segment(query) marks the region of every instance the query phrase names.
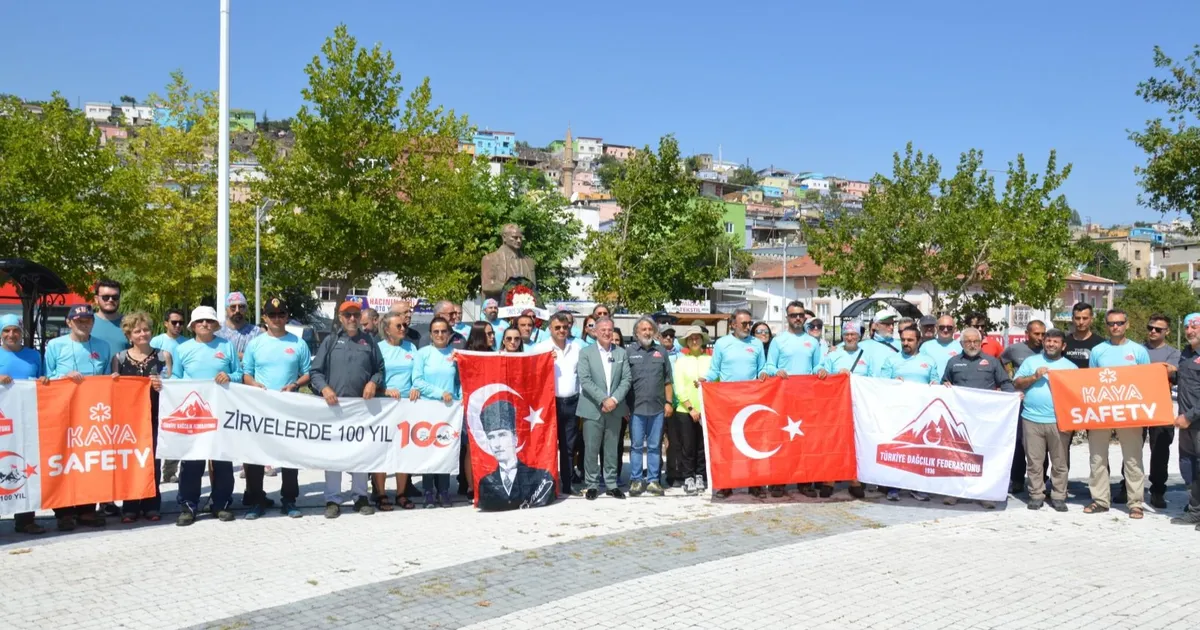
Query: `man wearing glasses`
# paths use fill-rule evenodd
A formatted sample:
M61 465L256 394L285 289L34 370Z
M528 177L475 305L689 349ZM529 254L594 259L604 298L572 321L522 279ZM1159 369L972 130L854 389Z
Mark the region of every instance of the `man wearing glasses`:
M938 374L943 374L947 365L951 359L962 354L963 348L960 342L954 338L956 330L954 318L948 315L943 315L936 320L936 337L923 343L920 348L920 352L927 355L935 362Z
M247 320L248 308L248 302L245 295L236 291L229 294L227 298L227 313L225 325L215 332L217 336L230 342L237 353L239 360L243 359L245 348L250 340L262 333L262 329L254 323Z
M1173 425L1148 427L1143 436L1149 440L1151 447L1149 474L1151 498L1149 503L1157 509L1166 509L1165 495L1171 446L1174 440L1175 429ZM1153 313L1148 320L1145 346L1151 362L1166 364L1170 383L1174 386L1177 380L1177 369L1181 352L1169 345L1166 340L1170 332L1170 320L1163 313ZM1118 502L1118 497L1114 497L1114 502Z
M185 320L184 312L179 309L169 309L165 317L164 322L165 332L154 337L150 343L150 347L166 351L175 357L178 346L188 339L183 335ZM162 483L178 483L177 473L179 460L162 460Z
M92 336L107 343L113 355L129 348L129 342L121 328L122 315L119 311L121 295L121 284L114 280L105 278L98 281L95 286L95 321Z
M1109 334L1109 340L1096 345L1090 352L1089 367L1113 367L1150 364L1150 359L1145 347L1126 338L1129 317L1123 310L1114 309L1107 312L1105 321ZM1144 488L1142 427L1115 429L1121 448L1130 519L1143 519L1143 498ZM1092 502L1083 510L1085 514L1103 513L1110 509L1111 500L1109 464L1109 445L1111 434L1109 430L1088 430L1088 438L1091 466L1089 489Z
M577 370L581 350L585 347L577 340L570 337L570 319L566 312L557 312L550 319L550 341L549 345L554 353L556 410L559 454L559 476L561 493L565 495L573 495L572 472L573 474L572 457L577 438L578 423L577 416L580 388Z

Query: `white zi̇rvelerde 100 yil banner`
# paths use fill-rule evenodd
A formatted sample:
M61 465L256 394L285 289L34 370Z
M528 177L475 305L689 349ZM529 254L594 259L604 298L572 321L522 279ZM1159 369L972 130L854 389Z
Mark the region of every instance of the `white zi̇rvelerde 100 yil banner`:
M1007 496L1018 423L1020 395L1013 393L913 383L852 375L851 383L854 417L858 479L866 483L969 499L1004 501Z
M232 461L292 468L354 472L457 474L463 414L461 403L446 404L440 401L420 400L413 402L380 396L370 400L343 398L331 407L320 397L307 394L270 391L239 384L220 385L208 380L165 380L160 400L158 457L167 459Z

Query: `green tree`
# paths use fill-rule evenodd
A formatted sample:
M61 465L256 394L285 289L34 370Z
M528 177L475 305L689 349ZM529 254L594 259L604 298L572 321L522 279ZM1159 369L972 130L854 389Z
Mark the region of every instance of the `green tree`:
M1110 243L1096 242L1088 236L1079 240L1076 245L1079 258L1082 262L1082 271L1122 283L1129 278L1131 267L1130 263L1121 259L1115 247Z
M101 146L99 133L80 111L72 110L66 100L56 92L44 105L41 116L29 112L16 97L0 98L0 251L6 256L25 258L41 264L56 272L72 290L86 294L98 271L109 269L127 256L148 217L145 199L145 184L138 171L125 166L113 145Z
M694 155L686 158L684 162L685 167L688 172L693 174L701 170L701 162L699 156Z
M1082 221L1077 209L1071 209L1071 216L1069 220L1069 226L1082 226Z
M597 160L597 169L596 174L603 188L611 191L613 186L616 181L623 178L626 172L626 167L625 162L605 153Z
M380 47L362 48L341 24L307 66L308 85L302 92L305 102L294 121L295 145L288 158L279 157L270 142L260 143L257 155L267 176L258 193L283 201L270 212L270 227L288 246L278 251L276 264L284 265L311 287L321 278L337 278L352 287L381 272L394 272L403 285L431 297L463 297L478 272L478 261L483 253L480 242L462 236L477 233L485 208L474 197L484 164L473 164L469 155L458 151L459 140L472 132L466 118L433 105L428 78L410 91L402 103L403 88L391 54Z
M904 154L895 153L892 177L876 175L861 213L843 214L835 219L823 218L818 228L808 231L809 255L826 270L820 285L844 297L871 295L880 288L921 289L931 297L934 312L982 310L1012 301L1041 307L1050 303L1062 290L1066 277L1077 262L1067 225L1071 210L1063 196L1053 196L1070 171L1070 165L1058 170L1054 151L1050 153L1045 174L1029 173L1022 155L1009 165L1004 193L997 197L994 178L982 169L983 153L975 150L962 154L954 176L942 179L939 161L914 150L910 142Z
M177 125L147 125L131 135L125 147L125 160L148 183L146 198L152 217L136 230L139 246L127 248L120 262L111 273L126 286L122 305L128 309L144 309L157 314L170 307L190 308L202 303L213 304L216 285L218 107L215 92L193 90L182 72L173 72L164 96L151 94L147 100L165 108ZM230 256L231 290L249 291L253 286L254 262L254 205L244 202L230 204ZM263 268L268 270L276 237L264 229ZM269 292L277 288L268 283L263 286Z
M1200 300L1186 282L1169 280L1165 278L1131 280L1115 302L1115 306L1126 311L1130 322L1128 333L1130 337L1140 342L1145 340L1145 327L1151 314L1162 313L1170 319L1173 333L1180 331L1183 317L1190 313L1200 311ZM1167 341L1173 344L1176 339L1172 338Z
M584 248L583 270L594 275L593 292L595 297L638 312L653 311L668 302L695 297L697 286L707 286L726 275L731 266L738 268L748 265L749 255L723 230L721 206L699 196L697 180L682 167L676 139L669 135L661 138L657 152L646 147L627 162L627 175L613 183L612 192L622 210L610 231L589 233Z
M748 165L742 165L735 169L730 175L728 179L729 183L744 186L752 186L757 185L759 180L755 172Z
M1129 132L1129 138L1148 155L1146 165L1134 168L1144 192L1138 203L1163 213L1181 211L1188 213L1195 223L1200 222L1200 127L1196 123L1200 113L1200 46L1194 46L1192 52L1178 64L1157 45L1154 50L1154 67L1165 71L1166 77L1152 77L1138 84L1136 92L1145 102L1165 107L1168 117L1148 119L1143 130Z
M120 96L120 102L133 106L136 106L137 102L137 99L131 96L127 95Z

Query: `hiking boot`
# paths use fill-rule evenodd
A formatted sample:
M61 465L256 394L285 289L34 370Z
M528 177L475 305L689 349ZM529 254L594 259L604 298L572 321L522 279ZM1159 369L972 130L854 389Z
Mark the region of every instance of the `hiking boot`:
M886 494L886 499L889 501L898 502L900 499L900 494L899 490L895 489L889 489Z
M953 497L947 496L943 498L943 504L948 506L952 506L958 504L958 497Z
M264 515L266 509L261 504L250 507L247 512L245 516L245 520L255 520Z
M853 498L860 499L865 499L865 487L862 485L851 485L848 489L849 493Z
M1151 497L1150 502L1151 506L1157 509L1167 509L1167 503L1165 499L1164 493L1151 493Z
M805 496L810 498L814 498L818 497L819 491L813 484L803 484L798 486L799 491Z
M1047 504L1056 511L1059 512L1067 512L1068 508L1064 500L1060 500L1050 499Z
M634 480L630 486L629 495L635 497L639 496L643 494L645 490L645 482L638 480Z
M1041 499L1031 499L1027 504L1027 509L1032 510L1040 510L1044 505L1044 501Z
M1019 481L1011 481L1009 489L1009 494L1016 495L1024 491L1024 484L1023 479Z
M428 490L424 492L424 503L423 507L426 509L435 508L437 507L437 503L436 494L433 490Z
M831 484L824 484L819 486L819 498L827 498L831 497L834 491L834 486Z
M449 491L444 491L439 493L439 497L438 501L441 507L446 508L450 508L452 505L452 499L451 495Z
M217 519L222 522L230 522L235 520L235 514L229 509L227 508L225 509L216 510L214 513Z
M102 503L102 510L105 516L121 516L121 509L113 502Z
M657 482L650 482L646 489L647 493L654 496L664 496L664 490L662 486Z
M724 499L729 498L733 493L732 489L725 489L721 490L717 490L713 493L715 498Z
M64 532L74 531L76 528L76 519L72 516L64 516L56 519L56 523L57 531Z
M910 491L910 495L915 499L922 502L927 502L930 500L930 496L926 493L913 490L915 491Z
M779 498L783 497L785 493L784 486L780 485L772 485L768 487L771 497L775 498Z
M354 506L355 511L362 515L371 515L375 514L375 508L371 506L368 498L364 496L361 496L355 501Z
M340 515L340 507L337 503L333 502L327 502L324 514L325 518L330 519L337 519Z
M176 523L177 526L189 526L193 524L196 519L195 513L189 506L181 506L181 510Z
M685 479L683 487L685 494L690 495L694 495L698 492L696 485L694 477L690 477Z
M301 518L303 515L294 502L287 501L283 501L281 506L280 513L290 518Z

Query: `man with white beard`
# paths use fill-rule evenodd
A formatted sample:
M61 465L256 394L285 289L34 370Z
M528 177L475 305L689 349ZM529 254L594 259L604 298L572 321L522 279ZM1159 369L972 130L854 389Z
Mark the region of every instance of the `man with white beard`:
M659 327L650 317L642 317L635 326L635 341L627 350L631 381L628 398L628 405L631 413L630 420L631 452L630 496L638 496L645 492L655 496L662 496L664 491L660 483L661 461L661 444L666 413L673 413L673 378L667 349L654 340ZM647 462L643 472L643 460Z

